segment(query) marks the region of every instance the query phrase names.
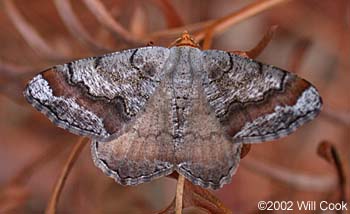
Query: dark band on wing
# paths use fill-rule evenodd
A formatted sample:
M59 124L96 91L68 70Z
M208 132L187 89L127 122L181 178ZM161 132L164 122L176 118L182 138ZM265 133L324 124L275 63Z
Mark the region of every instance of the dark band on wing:
M109 134L115 133L122 128L123 124L130 119L125 115L125 104L122 98L116 97L111 100L104 97L99 97L93 96L88 93L88 89L83 83L69 84L68 77L62 72L58 72L53 68L48 70L47 70L42 73L43 78L48 82L53 92L53 95L57 97L69 97L74 98L77 103L95 114L99 117L103 119L104 126L106 130Z
M237 102L231 103L226 115L221 122L226 128L226 133L231 137L241 130L244 125L248 122L250 122L261 116L267 115L273 113L276 106L291 106L295 105L298 99L307 88L310 87L310 83L293 75L286 73L287 77L285 79L284 83L281 90L270 90L264 94L263 100L258 101L243 103ZM246 119L249 118L249 121Z

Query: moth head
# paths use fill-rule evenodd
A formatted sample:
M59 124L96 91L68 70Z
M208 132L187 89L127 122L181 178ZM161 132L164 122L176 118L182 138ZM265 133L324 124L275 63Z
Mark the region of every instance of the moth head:
M175 40L170 46L170 47L177 46L189 46L197 48L200 48L199 44L198 44L192 36L186 31L184 31L181 36L181 37Z

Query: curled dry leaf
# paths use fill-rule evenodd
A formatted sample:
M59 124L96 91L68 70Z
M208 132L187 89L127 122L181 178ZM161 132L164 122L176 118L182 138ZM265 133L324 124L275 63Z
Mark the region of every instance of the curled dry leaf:
M346 193L346 177L344 169L344 165L342 161L338 151L335 146L331 143L327 141L324 141L319 144L317 151L317 154L328 162L333 165L336 170L338 178L338 184L340 195L340 201L345 201L347 200Z

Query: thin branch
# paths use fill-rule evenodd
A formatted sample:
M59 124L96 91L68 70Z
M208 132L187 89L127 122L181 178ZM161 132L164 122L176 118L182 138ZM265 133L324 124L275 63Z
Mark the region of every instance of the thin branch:
M183 188L182 201L183 205L182 210L189 207L196 207L207 211L210 213L221 213L225 214L233 213L226 207L225 207L219 199L209 191L199 186L193 184L184 178L185 184ZM165 208L161 211L157 212L158 214L175 213L175 208L176 200L179 200L177 195L170 204ZM182 176L175 172L167 176L171 178L177 179Z
M215 30L214 35L219 33L236 24L273 7L291 0L261 0L263 1L258 1L241 9L241 10L235 12L227 15L225 17L214 20L210 20L186 25L181 27L162 30L152 33L147 38L147 40L155 40L161 37L172 37L177 36L186 30L192 33L197 31L201 32L195 35L198 42L204 39L206 33L203 29L209 28L214 26Z
M94 14L97 19L102 25L103 26L112 33L120 37L126 41L127 42L135 44L144 44L147 42L146 41L140 38L138 38L134 35L132 34L113 18L106 8L102 3L100 0L83 0L83 1L89 10Z
M65 55L50 47L45 41L39 34L32 25L30 25L20 13L17 9L12 0L5 0L3 2L5 10L5 11L12 22L25 41L39 54L44 58L46 58L50 60L61 60L69 57Z
M186 31L191 32L195 32L201 30L202 30L207 27L212 23L213 23L213 20L209 20L207 21L190 24L183 26L175 28L165 29L167 30L161 30L151 33L147 36L147 40L156 40L160 38L172 38L178 36L183 32Z
M209 213L213 213L228 214L233 213L226 207L225 207L219 199L209 191L199 186L192 184L189 180L184 179L183 198L183 209L190 207L195 207L206 211ZM175 197L173 201L164 209L157 214L171 214L175 213L175 206L177 198ZM175 178L179 178L178 173L173 173L167 177Z
M54 0L54 3L61 18L63 22L71 34L73 36L79 41L93 50L100 51L110 51L111 49L112 48L108 48L105 44L100 43L95 39L91 37L87 31L86 31L76 15L75 14L71 5L70 0Z
M59 197L62 191L64 185L70 172L80 153L86 144L89 140L86 138L80 138L79 141L74 146L67 160L55 185L47 207L45 213L48 214L55 214Z
M180 214L182 213L183 203L183 194L185 178L183 175L179 174L177 183L176 192L175 210L175 212L176 214Z
M282 3L285 3L290 0L262 0L260 1L256 1L256 2L245 7L236 12L230 14L218 19L209 25L208 28L212 28L214 29L213 33L214 35L222 32L233 25L238 23L246 19L256 15L266 10L278 5ZM205 36L205 31L202 31L196 34L195 33L195 38L197 41L201 41Z
M336 185L336 181L335 177L328 176L322 175L314 175L300 174L288 170L279 166L274 165L270 164L267 164L262 161L255 160L250 158L245 160L241 162L241 165L257 173L264 175L281 182L286 183L291 186L298 189L305 191L326 192L333 190Z

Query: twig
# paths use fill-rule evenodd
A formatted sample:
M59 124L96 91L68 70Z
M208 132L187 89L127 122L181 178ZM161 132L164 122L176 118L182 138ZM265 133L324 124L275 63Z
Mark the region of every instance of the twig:
M183 194L185 178L183 175L179 174L177 183L176 194L175 211L176 214L180 214L182 213L183 201Z
M103 4L98 0L83 0L83 1L90 11L94 14L97 19L102 25L103 26L112 33L120 37L127 42L134 44L144 44L147 42L146 41L140 38L138 38L132 34L113 18Z
M58 51L51 48L39 34L35 29L33 26L31 26L19 12L15 6L12 0L4 0L3 3L6 12L8 16L18 31L27 43L44 58L46 58L50 60L61 60L67 58L69 57L59 52Z
M95 39L91 37L80 22L76 15L75 15L71 5L70 0L54 0L54 3L61 18L63 22L68 29L72 36L73 36L79 41L90 48L97 51L107 51L112 49L107 47L107 46L100 43Z
M83 148L89 140L86 138L80 138L79 140L74 146L62 170L60 175L57 180L52 193L45 212L47 214L54 214L56 213L57 203L60 195L69 173Z
M197 41L201 41L205 37L206 31L202 30L215 25L215 30L214 35L219 33L236 24L275 6L279 4L284 3L291 0L261 0L263 1L258 1L252 4L245 7L240 10L233 13L229 14L222 18L215 20L210 20L186 25L181 27L162 30L152 33L147 38L147 40L154 40L161 37L165 38L166 37L172 37L176 36L180 34L186 30L192 33L197 31L201 31L196 36Z
M212 23L213 23L213 20L209 20L207 21L194 23L179 27L167 29L165 30L161 30L151 33L147 36L147 40L156 40L160 38L172 38L179 35L180 34L185 31L192 32L202 30L207 27Z
M209 25L208 28L214 28L213 35L217 34L222 32L233 25L246 19L258 14L259 13L279 4L286 2L290 0L260 0L262 1L257 1L254 3L243 8L238 11L225 16L219 19L218 19ZM195 33L195 38L197 41L201 41L205 36L205 31L202 31L196 34Z
M229 209L224 206L220 200L209 191L193 184L189 180L184 179L183 198L182 197L183 203L183 209L190 207L196 207L205 210L209 213L213 213L228 214L233 213ZM175 213L175 206L177 198L175 197L173 201L164 209L157 214L170 214ZM174 178L181 177L176 173L169 175L168 177Z
M334 177L322 175L317 176L313 175L299 174L295 172L292 172L282 167L270 164L267 164L259 160L250 159L246 159L240 163L241 165L257 173L264 175L281 182L286 183L291 186L298 189L305 191L326 192L333 190L336 185L336 180Z

